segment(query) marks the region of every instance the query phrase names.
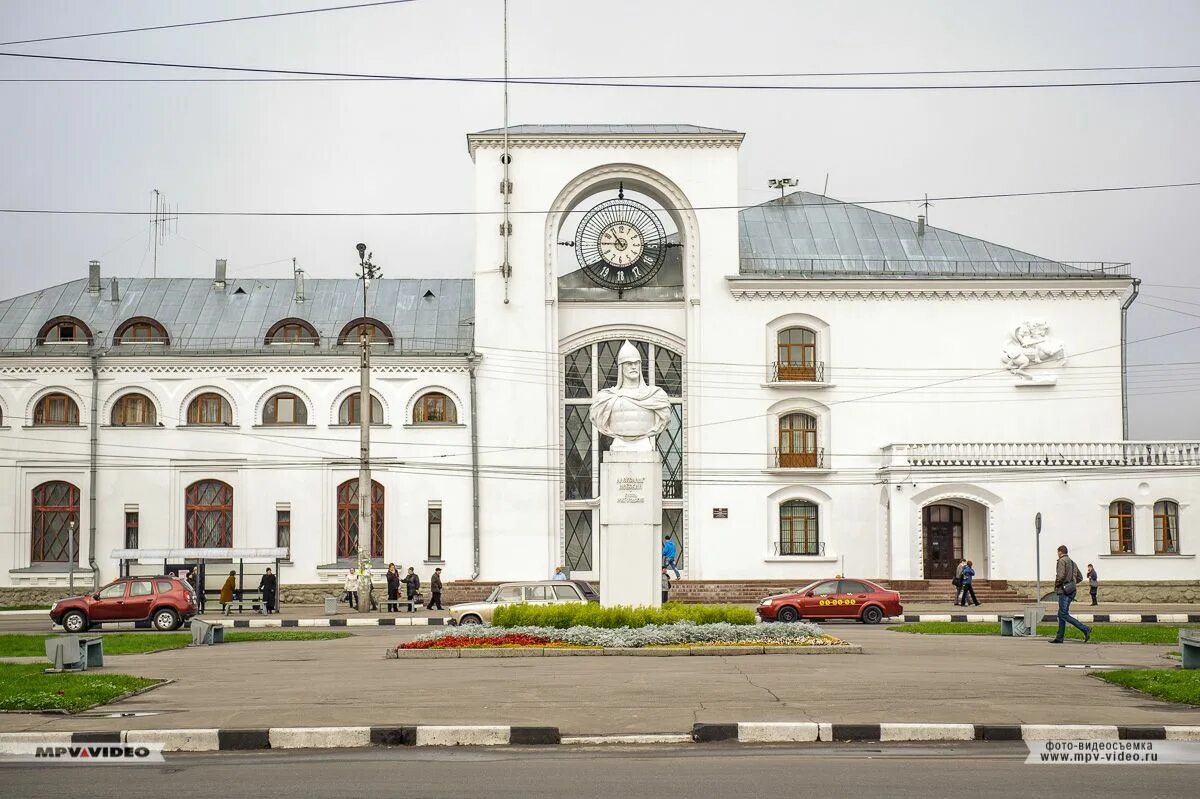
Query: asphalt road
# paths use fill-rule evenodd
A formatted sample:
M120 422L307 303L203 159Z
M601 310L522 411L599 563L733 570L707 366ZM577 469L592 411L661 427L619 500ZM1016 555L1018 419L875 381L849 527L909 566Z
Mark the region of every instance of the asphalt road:
M290 797L400 796L409 797L545 797L583 799L594 797L746 797L800 796L817 797L899 797L968 796L975 799L1019 795L1142 798L1194 796L1199 766L1025 766L1026 747L1020 744L921 745L750 747L727 745L553 749L393 749L170 755L166 766L0 765L0 795L16 797L122 797L169 795L218 796L227 799L268 795Z

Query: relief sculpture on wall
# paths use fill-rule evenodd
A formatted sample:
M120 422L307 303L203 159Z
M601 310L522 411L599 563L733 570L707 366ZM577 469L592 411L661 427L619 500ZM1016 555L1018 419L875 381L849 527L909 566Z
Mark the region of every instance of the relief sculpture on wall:
M1052 385L1056 383L1067 358L1064 343L1049 336L1050 326L1046 321L1032 320L1017 325L1010 334L1010 340L1003 345L1002 364L1018 381L1017 385Z

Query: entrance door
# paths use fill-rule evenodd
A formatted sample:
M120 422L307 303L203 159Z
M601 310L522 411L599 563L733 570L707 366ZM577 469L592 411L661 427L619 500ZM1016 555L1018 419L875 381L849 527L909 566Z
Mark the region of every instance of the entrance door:
M925 507L923 511L924 575L927 579L952 579L963 552L963 510L954 506L938 504Z

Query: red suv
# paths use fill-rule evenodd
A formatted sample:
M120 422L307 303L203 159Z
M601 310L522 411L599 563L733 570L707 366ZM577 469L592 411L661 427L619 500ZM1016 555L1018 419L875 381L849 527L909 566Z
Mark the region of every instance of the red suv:
M174 630L196 615L197 605L190 585L175 577L158 576L120 578L90 595L72 597L55 602L50 611L51 620L70 633L85 632L94 622L139 621L150 619L154 628L161 631Z

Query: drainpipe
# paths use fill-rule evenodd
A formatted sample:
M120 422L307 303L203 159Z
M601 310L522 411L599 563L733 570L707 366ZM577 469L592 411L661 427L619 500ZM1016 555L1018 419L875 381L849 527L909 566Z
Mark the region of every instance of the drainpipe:
M1127 372L1126 355L1127 333L1127 311L1138 295L1141 279L1133 278L1133 291L1121 307L1120 334L1121 377L1122 399L1122 441L1129 439L1127 387Z
M98 428L98 372L99 354L97 350L93 349L89 352L91 380L90 413L89 481L89 565L93 581L92 588L94 592L99 586L98 564L95 557L97 524L96 514ZM74 569L75 564L71 563L70 568Z
M476 372L477 354L471 354L467 356L469 373L471 425L470 435L471 439L472 497L473 549L473 570L471 576L471 580L478 580L481 570L479 477L477 403Z

